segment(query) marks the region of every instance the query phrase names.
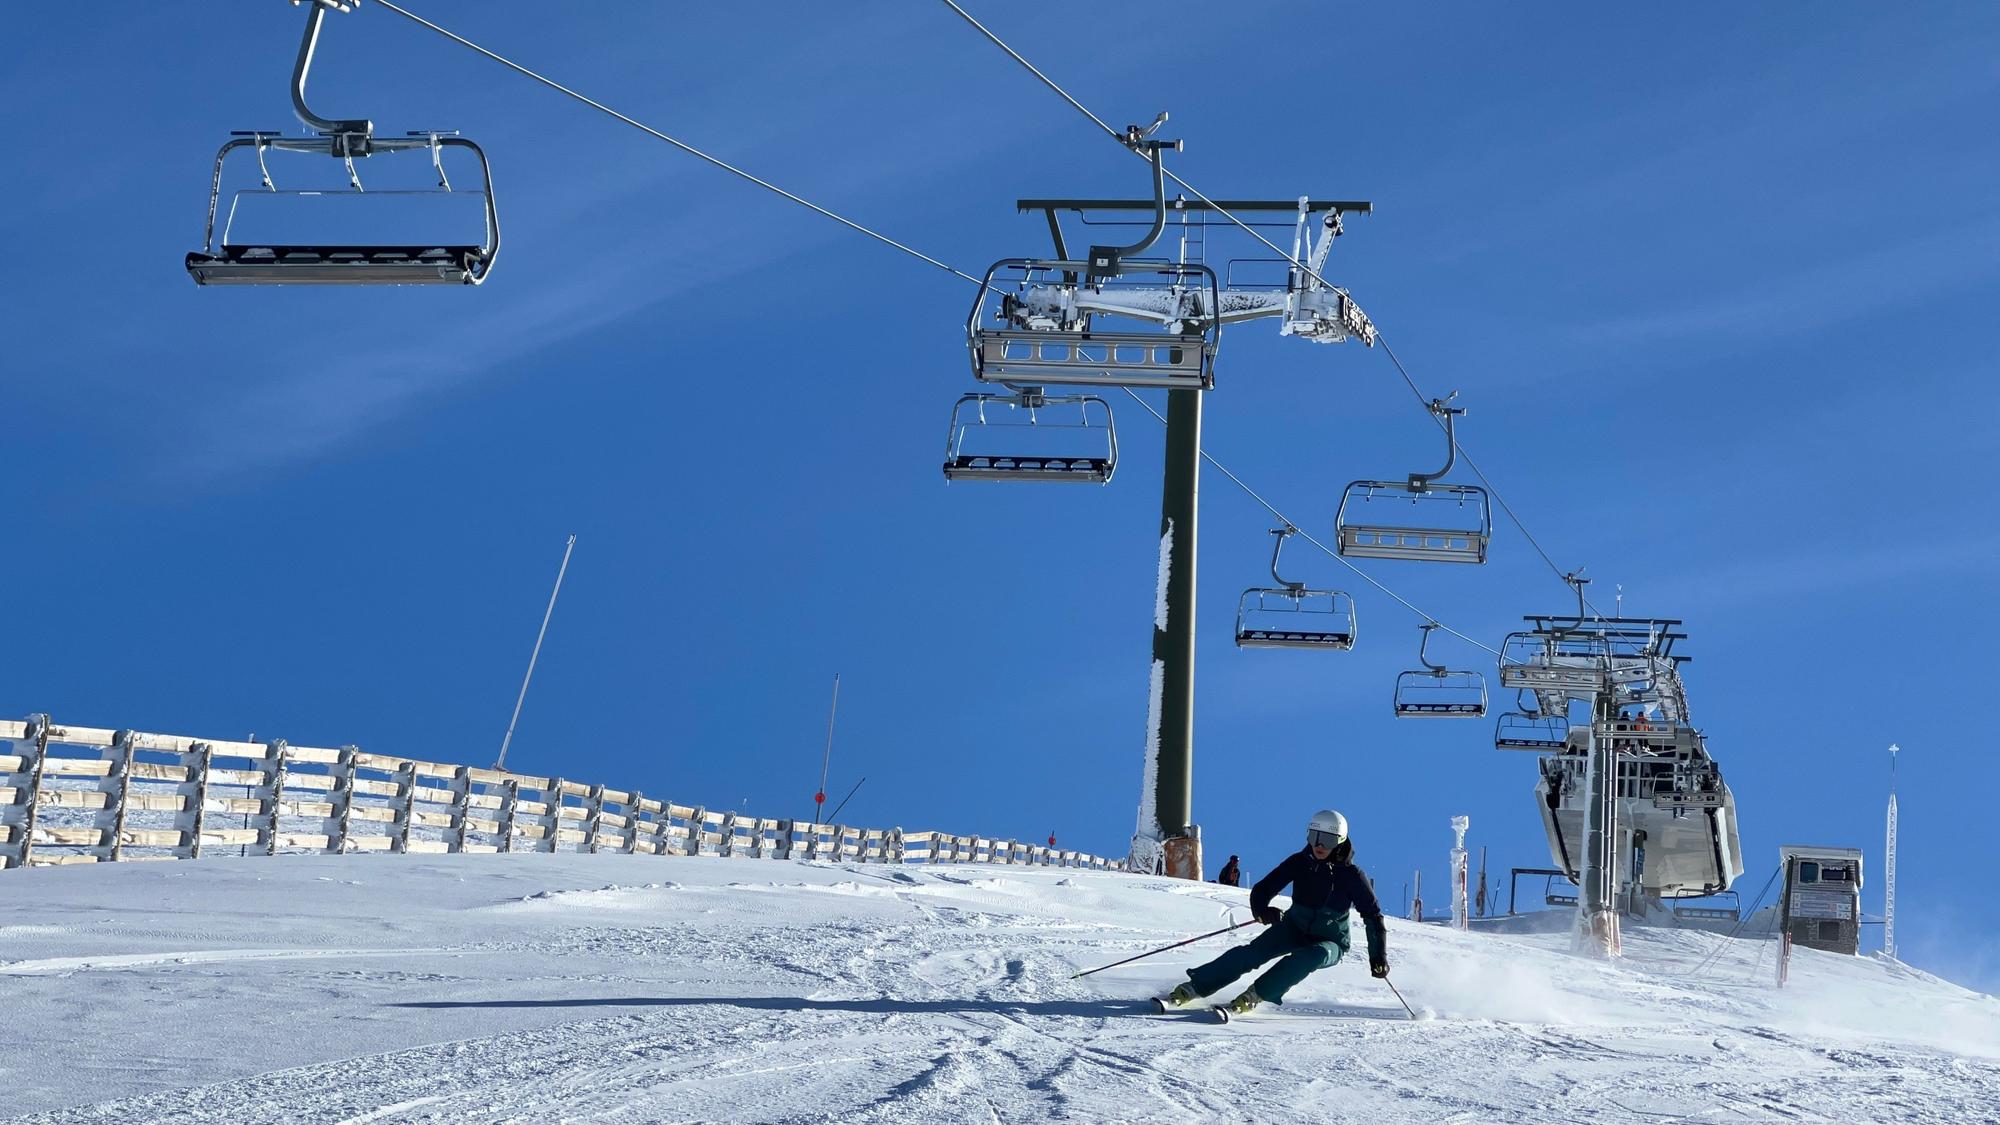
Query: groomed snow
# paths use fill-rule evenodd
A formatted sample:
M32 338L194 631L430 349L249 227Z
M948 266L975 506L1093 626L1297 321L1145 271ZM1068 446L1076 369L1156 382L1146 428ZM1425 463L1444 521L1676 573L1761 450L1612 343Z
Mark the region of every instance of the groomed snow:
M39 1121L1166 1121L1643 1121L1688 1115L1704 1120L1991 1121L2000 1103L2000 1002L1889 962L1798 951L1789 989L1771 988L1771 945L1694 932L1628 932L1626 961L1614 967L1569 958L1553 936L1507 936L1390 922L1394 980L1430 1018L1414 1023L1357 961L1311 978L1283 1009L1218 1026L1191 1015L1156 1016L1145 1002L1230 939L1216 939L1078 981L1074 972L1246 917L1244 891L1153 878L1026 868L833 866L732 859L558 855L294 857L38 869L0 874L0 977L9 1034L0 1038L0 1112Z

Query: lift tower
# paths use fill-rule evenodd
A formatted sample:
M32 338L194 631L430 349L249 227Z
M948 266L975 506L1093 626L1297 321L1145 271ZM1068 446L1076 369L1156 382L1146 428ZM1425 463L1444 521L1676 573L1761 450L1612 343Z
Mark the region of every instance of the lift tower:
M1130 858L1138 868L1196 880L1203 877L1199 835L1192 809L1195 591L1202 401L1212 370L1198 384L1152 376L1146 380L1081 375L1077 379L1102 385L1166 387L1168 404L1159 558L1159 596L1154 621L1147 736L1140 813ZM1235 225L1235 220L1208 218L1214 212L1253 216L1245 225L1305 228L1316 223L1323 229L1302 258L1317 276L1344 214L1372 212L1371 202L1300 199L1284 200L1165 201L1156 199L1020 199L1019 211L1044 213L1056 252L1052 267L1074 264L1066 279L1073 288L1079 274L1097 269L1102 250L1112 250L1115 268L1118 248L1092 247L1086 259L1072 259L1060 219L1063 214L1150 214L1150 220L1091 220L1091 225L1150 226L1156 239L1167 216L1180 225L1179 269L1195 270L1209 226ZM1197 316L1211 329L1253 319L1284 318L1282 333L1330 343L1354 339L1373 345L1375 328L1344 294L1294 266L1283 285L1222 287L1195 298L1214 302ZM1155 296L1143 290L1130 290L1125 298L1139 303ZM995 382L1000 376L981 372L981 379ZM1167 363L1181 364L1178 352Z

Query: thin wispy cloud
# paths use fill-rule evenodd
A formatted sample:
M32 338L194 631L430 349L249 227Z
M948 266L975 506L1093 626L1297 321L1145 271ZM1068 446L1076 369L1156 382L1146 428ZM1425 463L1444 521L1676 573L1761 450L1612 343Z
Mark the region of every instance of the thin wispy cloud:
M1770 337L1818 330L1844 324L1858 331L1887 331L1884 315L1898 306L2000 271L2000 215L1842 259L1782 273L1741 280L1737 285L1642 313L1570 327L1565 334L1572 343L1592 347L1625 347L1664 338Z

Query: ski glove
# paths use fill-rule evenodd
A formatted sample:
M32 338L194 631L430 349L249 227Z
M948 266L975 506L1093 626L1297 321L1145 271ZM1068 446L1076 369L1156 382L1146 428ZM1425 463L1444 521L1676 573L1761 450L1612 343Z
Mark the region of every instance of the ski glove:
M1372 976L1376 978L1387 978L1389 974L1389 966L1386 960L1376 960L1370 962L1370 971Z
M1281 921L1282 915L1278 908L1267 906L1254 913L1255 919L1266 925L1274 925Z

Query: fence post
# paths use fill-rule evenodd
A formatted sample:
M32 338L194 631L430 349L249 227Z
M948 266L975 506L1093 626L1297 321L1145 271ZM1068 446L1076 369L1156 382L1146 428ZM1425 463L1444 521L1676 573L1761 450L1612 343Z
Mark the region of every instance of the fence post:
M23 740L15 743L15 747L23 759L19 773L24 783L23 792L16 799L26 806L22 822L13 826L16 846L9 849L14 853L6 862L7 867L30 867L33 838L39 807L41 785L45 767L46 751L51 731L51 721L47 714L35 714L28 717Z
M544 841L546 845L542 850L552 853L559 851L561 840L564 780L560 778L550 778L544 793L546 806L545 829Z
M391 851L398 854L407 854L414 821L417 784L416 762L410 761L398 768L396 776L391 839Z
M284 739L276 739L266 744L267 756L266 770L270 781L268 815L265 819L265 856L276 856L279 844L280 820L284 795L284 786L290 746Z
M130 729L121 729L115 733L112 749L111 772L106 781L117 782L116 793L107 785L107 798L118 802L112 818L113 823L110 859L115 862L121 859L126 821L127 803L131 788L130 772L133 761L135 734Z
M447 852L453 854L464 852L469 830L472 784L469 765L458 765L454 770L450 790L451 797L450 808L451 825L444 836Z
M735 850L735 834L737 822L737 814L733 811L725 813L721 827L721 837L718 855L725 857L733 857Z
M599 850L604 803L605 785L595 784L590 787L585 799L585 835L583 850L590 854L596 854Z
M901 867L905 861L904 854L905 848L902 830L898 827L892 827L885 838L885 861Z
M635 854L637 841L643 821L643 794L636 790L631 792L624 808L627 823L626 832L621 850L623 854Z
M793 844L794 822L788 819L779 819L776 823L777 840L776 844L777 858L781 860L788 860L792 858Z
M212 744L205 742L197 742L192 745L190 755L183 755L183 760L193 759L185 767L189 772L188 783L182 787L189 793L193 812L192 827L187 844L189 858L200 859L202 850L202 834L206 826L208 777L213 755Z
M330 792L334 831L329 835L327 851L337 854L346 853L354 788L358 747L350 744L340 748L332 775L334 779Z
M706 812L705 807L697 806L685 819L686 831L684 856L697 856L701 854L702 838L704 834Z

